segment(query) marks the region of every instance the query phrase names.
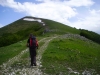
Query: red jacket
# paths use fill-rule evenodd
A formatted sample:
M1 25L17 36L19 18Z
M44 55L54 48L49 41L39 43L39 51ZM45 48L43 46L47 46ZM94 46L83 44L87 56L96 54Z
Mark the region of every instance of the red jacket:
M30 47L31 47L31 39L29 38L27 42L27 46ZM36 42L36 47L38 48L39 45L38 44L37 38L36 40L35 38Z

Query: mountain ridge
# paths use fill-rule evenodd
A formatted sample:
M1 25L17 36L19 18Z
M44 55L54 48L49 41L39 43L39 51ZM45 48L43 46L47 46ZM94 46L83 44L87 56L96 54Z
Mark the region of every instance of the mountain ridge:
M13 24L11 25L7 25L12 28L9 29L8 27L8 31L6 31L1 35L0 40L0 63L0 74L5 74L3 75L10 74L26 74L31 75L37 72L40 73L37 71L42 70L40 71L46 74L55 75L61 74L63 75L74 74L88 75L93 75L100 74L100 58L99 60L100 54L100 44L98 44L99 42L100 36L93 32L86 30L73 28L51 20L44 19L43 18L41 22L40 19L31 17L30 19L26 17L24 18L22 18L12 23ZM37 38L39 43L39 47L37 55L37 59L38 66L36 66L40 69L34 68L29 68L29 52L26 51L26 47L25 45L27 41L28 37L30 33L34 34ZM12 25L16 28L15 29L19 26L19 27L17 31L13 29ZM11 30L12 31L8 33L9 30ZM43 53L44 54L40 53L45 50ZM38 61L40 59L41 57L41 61ZM26 29L24 29L25 27L26 24ZM31 21L26 21L29 20ZM32 74L27 74L30 73ZM33 22L34 20L34 24ZM58 38L55 38L56 37ZM54 40L51 40L52 39ZM25 52L27 53L24 53ZM22 54L24 55L21 55ZM8 63L5 63L6 62ZM37 70L34 70L35 69Z
M25 20L23 20L24 18L30 18L30 19L39 19L42 20L44 22L46 21L47 22L46 20L48 19L36 18L36 17L27 16L22 18L16 21L15 21L10 24L9 24L7 26L5 26L0 29L0 35L7 32L9 33L9 32L15 32L16 31L17 32L19 30L22 29L22 27L25 29L26 29L27 27L29 27L29 24L31 26L34 25L34 23L37 23L37 21L25 21ZM52 20L47 20L51 22ZM16 29L16 25L18 29ZM19 26L19 25L22 25L22 26ZM53 21L54 23L55 21ZM56 22L57 24L58 22ZM61 24L60 22L59 24ZM62 24L63 26L64 24ZM13 31L11 31L12 29ZM66 26L67 27L67 25ZM38 22L39 23L39 22ZM32 23L33 23L33 24ZM41 24L41 23L40 24ZM50 24L51 25L51 24ZM24 26L24 27L23 26ZM68 26L69 27L69 26ZM26 28L25 28L26 27ZM71 27L72 28L72 27ZM7 31L8 30L8 31Z
M9 45L15 43L24 39L28 38L29 34L31 33L35 35L36 36L41 36L45 35L47 36L55 34L61 34L59 35L70 33L74 34L78 34L85 37L98 43L100 43L100 38L99 40L100 35L97 34L93 32L87 30L79 29L74 28L76 27L71 27L67 25L65 25L55 21L47 19L33 17L31 16L26 16L22 18L18 20L17 20L14 22L8 25L1 28L0 29L0 47ZM5 42L8 41L7 43ZM94 36L91 36L92 35Z

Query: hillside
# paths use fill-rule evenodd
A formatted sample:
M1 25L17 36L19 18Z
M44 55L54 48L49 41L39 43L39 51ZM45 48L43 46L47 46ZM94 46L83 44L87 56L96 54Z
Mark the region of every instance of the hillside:
M30 67L29 51L25 46L25 44L26 40L25 40L21 42L16 43L9 46L0 48L0 60L3 60L1 61L0 62L0 75L99 75L100 73L100 58L99 60L100 54L100 45L86 38L76 34L66 34L64 35L60 35L45 37L38 37L39 41L39 49L37 51L37 67Z
M27 17L24 17L8 25L1 28L0 29L0 47L6 46L17 42L25 39L28 38L29 34L32 33L36 36L42 36L40 35L47 36L55 34L60 34L60 35L69 33L78 34L87 38L91 40L100 44L100 35L94 32L82 29L78 29L71 27L67 25L61 24L61 23L46 19L33 17L29 16L25 16ZM6 42L7 41L9 42Z
M43 26L38 22L36 21L28 21L23 19L28 17L23 17L25 18L22 18L8 25L3 27L3 28L0 29L0 35L4 34L5 33L17 33L18 31L22 31L27 30L33 28L33 30L37 30L35 29Z
M2 28L0 28L0 75L33 75L31 74L38 75L99 75L100 73L100 58L99 60L100 54L100 35L91 31L86 30L82 29L77 29L51 20L39 18L28 16L26 16ZM26 44L29 34L32 33L37 37L37 38L39 42L39 48L37 51L37 67L30 67L29 64L30 66L29 52L27 46L26 48Z
M49 35L52 34L50 35L55 34L61 34L70 33L74 33L78 34L81 32L75 28L70 27L66 25L64 25L60 23L50 20L39 18L32 17L26 16L28 17L24 17L8 25L4 27L0 28L0 47L9 45L16 42L20 41L28 37L30 33L32 33L36 36L40 36L44 34L48 34L49 32ZM8 41L8 43L5 43L5 41Z
M45 28L50 30L53 31L53 30L56 31L56 30L60 31L65 32L65 31L75 33L80 33L77 31L80 31L76 29L63 24L50 20L40 18L30 17L25 17L23 18L22 18L6 26L2 28L0 28L0 35L4 34L5 33L15 33L19 31L23 31L31 28L31 27L35 29L36 31L36 26L39 27L45 27Z
M100 54L100 45L86 38L76 34L66 34L61 36L60 36L55 39L49 43L49 45L44 53L43 52L42 59L42 64L43 66L41 68L42 72L47 73L44 75L100 75L100 58L99 60Z
M45 23L47 28L48 28L52 31L50 32L54 32L54 33L58 32L59 35L60 33L63 34L68 33L72 33L79 34L80 32L78 29L71 27L67 25L62 24L51 20L43 19L43 20Z

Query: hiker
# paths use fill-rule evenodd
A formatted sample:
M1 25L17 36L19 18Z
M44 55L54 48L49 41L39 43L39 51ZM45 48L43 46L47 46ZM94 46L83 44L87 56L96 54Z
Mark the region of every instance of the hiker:
M32 65L36 66L36 56L37 52L36 54L36 49L38 49L38 40L37 42L36 37L31 34L30 33L29 39L27 41L27 45L29 48L31 61L31 66L34 66Z

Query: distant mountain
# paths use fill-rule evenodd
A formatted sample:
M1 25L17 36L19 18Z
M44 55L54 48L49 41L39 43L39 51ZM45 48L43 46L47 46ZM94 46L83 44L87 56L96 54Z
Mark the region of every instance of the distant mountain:
M29 21L24 19L28 18L30 17L25 17L23 18L22 18L8 25L3 27L3 28L0 29L0 35L4 34L5 33L17 33L18 31L22 31L32 28L34 28L34 31L36 27L39 28L37 27L42 27L42 26L39 22L35 21ZM30 18L32 18L31 16Z
M17 33L18 31L22 31L33 28L34 31L37 31L39 27L41 30L41 28L45 28L45 30L50 31L54 31L52 32L59 31L64 32L79 33L79 30L76 29L63 24L50 20L39 18L28 16L25 17L20 19L8 25L3 27L4 28L0 28L0 35L4 34L5 33Z
M0 47L9 45L11 44L22 40L28 38L29 34L32 33L36 36L46 35L59 34L65 34L69 33L76 34L80 34L81 32L84 33L84 31L76 29L76 28L71 27L67 25L62 24L51 20L40 18L33 17L29 16L25 16L27 17L24 17L8 25L1 28L0 29ZM82 35L82 36L86 36L84 35L86 34ZM92 34L94 34L93 32Z
M39 46L37 58L38 65L41 65L42 65L40 69L41 70L34 68L33 69L39 70L36 72L41 71L42 74L56 75L60 75L60 74L64 75L73 74L93 75L97 75L100 74L100 52L100 35L91 31L86 30L82 29L78 29L62 24L51 20L40 18L33 17L29 16L26 16L2 28L0 28L0 75L15 74L22 74L20 73L26 74L28 73L33 74L32 68L29 69L28 67L29 61L29 53L25 46L26 43L30 33L32 33L39 38ZM41 57L43 58L39 58L38 58L38 56ZM99 44L97 44L98 42ZM41 61L39 60L41 59ZM41 62L41 64L39 63ZM58 66L59 64L59 68ZM27 70L28 68L28 72ZM30 69L30 73L29 71ZM16 44L13 44L14 43Z

